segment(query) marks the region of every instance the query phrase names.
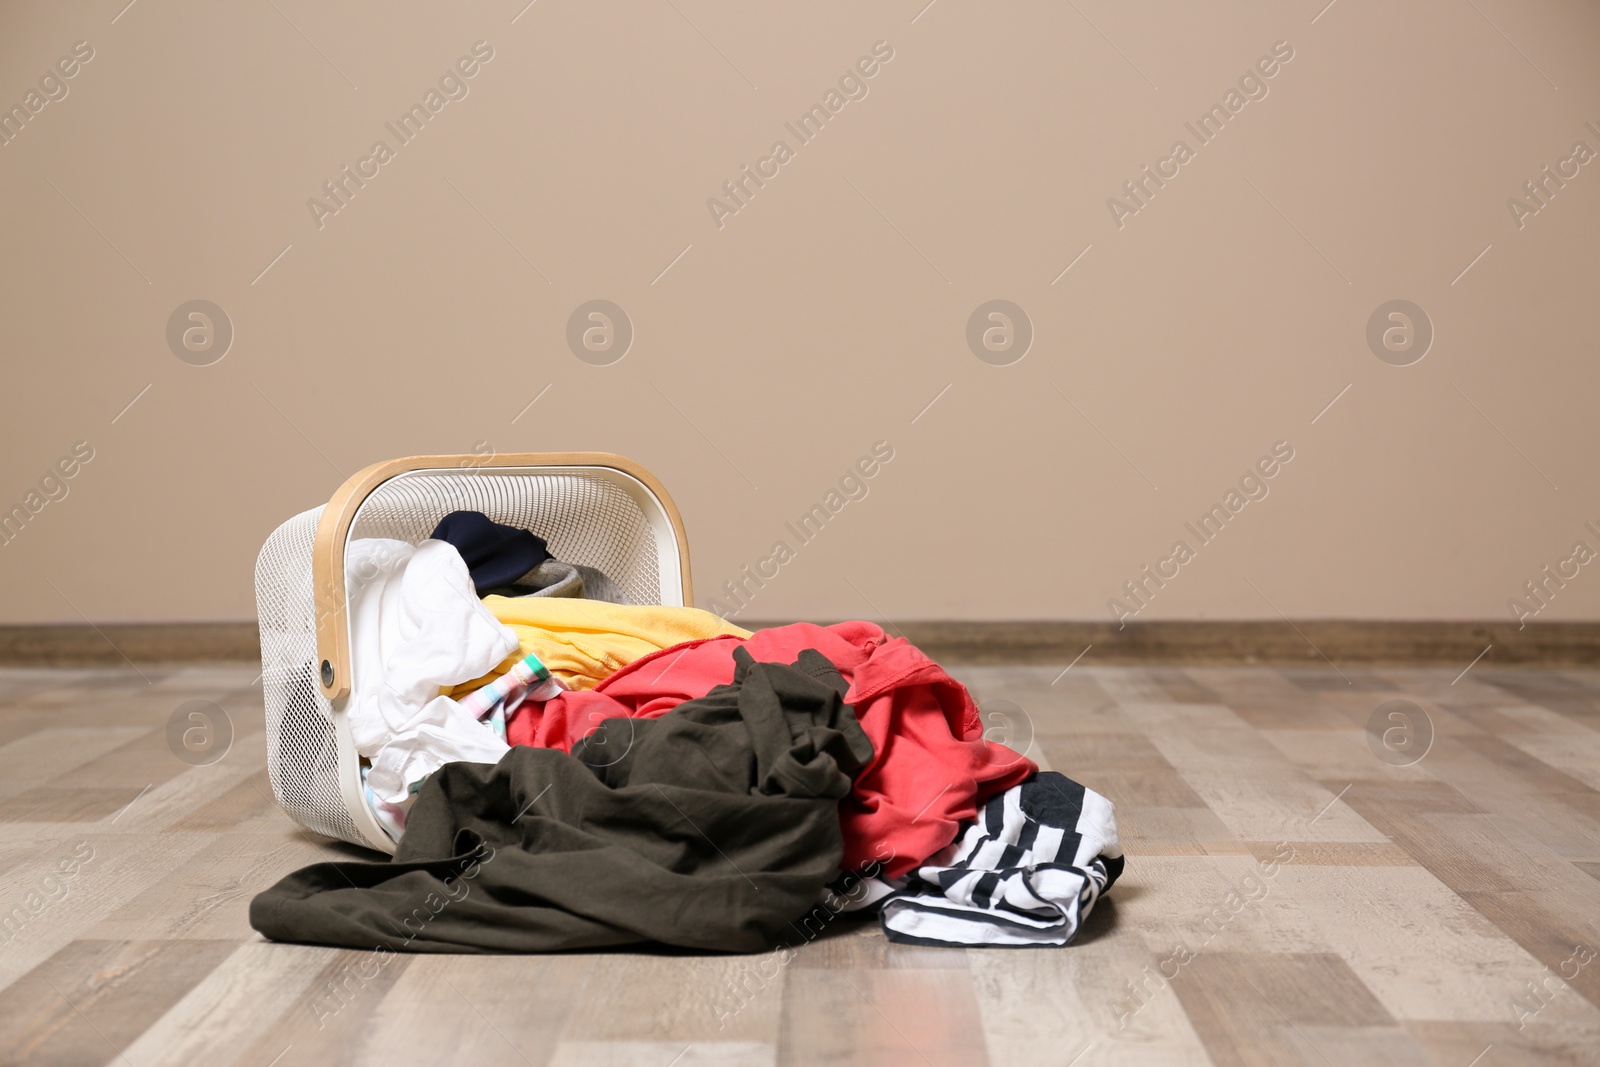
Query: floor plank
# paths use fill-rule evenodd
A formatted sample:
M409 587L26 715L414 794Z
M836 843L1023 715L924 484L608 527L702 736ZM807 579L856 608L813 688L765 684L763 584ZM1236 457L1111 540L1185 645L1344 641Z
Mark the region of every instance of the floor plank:
M0 1062L71 1065L104 1061L145 1031L237 947L233 940L129 941L75 940L0 993Z

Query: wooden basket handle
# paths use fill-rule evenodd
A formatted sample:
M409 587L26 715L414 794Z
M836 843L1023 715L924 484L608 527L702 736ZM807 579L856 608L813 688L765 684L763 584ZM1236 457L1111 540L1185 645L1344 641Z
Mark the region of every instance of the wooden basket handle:
M349 693L350 675L349 629L346 616L345 551L350 528L361 505L380 485L401 474L426 470L451 471L492 468L552 468L595 467L618 471L640 482L661 504L677 542L684 605L693 604L687 540L681 516L669 493L650 472L628 459L611 453L580 452L576 453L519 453L416 456L376 463L351 476L337 490L321 514L313 545L313 570L319 681L329 701L339 700Z

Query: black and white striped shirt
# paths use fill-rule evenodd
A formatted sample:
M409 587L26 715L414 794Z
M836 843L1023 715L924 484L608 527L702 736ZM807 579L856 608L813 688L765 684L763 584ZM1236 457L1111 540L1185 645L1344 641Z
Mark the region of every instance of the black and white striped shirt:
M910 874L906 886L883 901L881 916L886 935L894 941L912 944L1014 946L1069 944L1096 902L1122 872L1124 862L1110 800L1057 772L1046 771L990 800L975 821L966 825L953 843Z

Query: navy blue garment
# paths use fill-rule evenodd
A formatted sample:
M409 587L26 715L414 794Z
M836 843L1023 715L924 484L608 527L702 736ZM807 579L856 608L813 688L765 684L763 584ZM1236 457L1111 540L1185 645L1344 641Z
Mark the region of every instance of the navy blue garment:
M515 582L550 557L545 541L528 531L494 522L478 511L456 511L445 516L434 529L431 538L447 542L457 548L465 561L475 588L485 592Z

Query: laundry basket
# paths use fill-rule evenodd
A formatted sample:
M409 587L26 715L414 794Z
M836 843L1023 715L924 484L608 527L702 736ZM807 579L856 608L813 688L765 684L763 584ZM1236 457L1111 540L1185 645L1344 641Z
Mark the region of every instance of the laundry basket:
M687 543L680 515L667 492L649 472L623 457L602 453L526 453L414 457L374 464L347 480L328 503L286 520L266 539L255 568L263 674L269 778L278 801L297 823L314 832L393 854L395 846L365 804L360 763L345 714L353 685L345 554L350 539L380 537L415 543L427 538L442 517L457 510L477 510L497 522L528 529L545 540L555 559L596 567L614 580L634 603L680 606L692 603Z

